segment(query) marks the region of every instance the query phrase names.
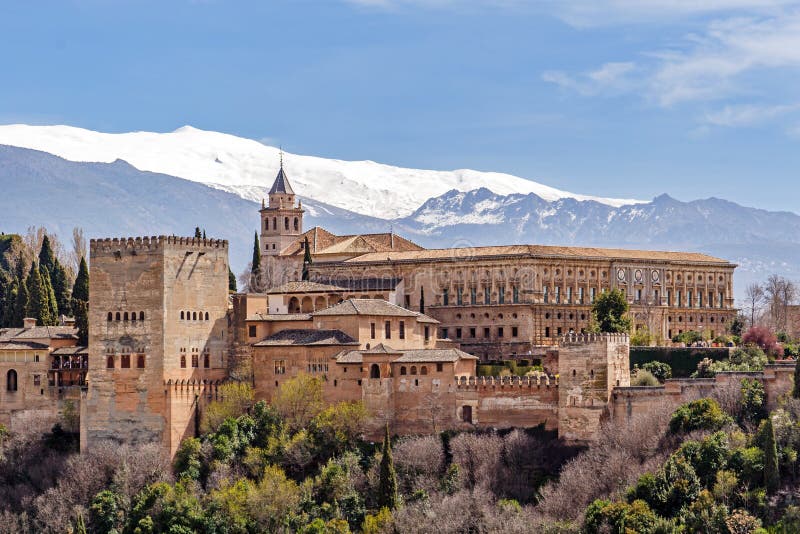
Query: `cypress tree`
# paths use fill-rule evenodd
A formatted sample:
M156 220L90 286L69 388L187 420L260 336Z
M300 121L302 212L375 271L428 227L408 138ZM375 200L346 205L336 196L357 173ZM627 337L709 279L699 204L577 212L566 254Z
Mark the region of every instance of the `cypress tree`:
M27 316L30 298L26 280L24 279L18 279L16 284L17 288L17 291L12 319L11 326L19 327L23 327L23 319Z
M800 357L796 361L794 373L794 383L792 391L792 397L796 399L800 397Z
M85 258L82 257L80 263L78 272L72 291L72 299L81 300L87 302L89 301L89 273Z
M0 327L5 326L5 317L6 307L9 292L12 280L7 277L4 273L0 272Z
M68 276L66 270L56 257L53 269L50 273L51 277L51 283L53 287L57 309L60 314L71 315L71 302L70 289L68 281Z
M765 486L768 494L773 494L778 488L780 484L780 478L778 460L778 455L774 430L771 417L770 415L765 421L763 431L764 469L764 474Z
M229 265L229 291L234 293L237 292L237 283L236 278Z
M194 237L196 238L200 238L203 236L199 227L196 227L195 230Z
M50 304L47 289L44 285L39 269L34 265L32 265L26 284L28 288L29 294L28 306L26 312L27 317L36 318L38 325L50 325Z
M419 312L423 314L425 313L425 304L424 291L424 287L421 287L420 297L419 306Z
M56 325L58 322L59 314L59 310L49 271L46 267L40 264L39 268L44 294L46 295L48 304L47 323L41 323L44 325Z
M397 479L393 463L388 423L385 428L385 432L382 450L382 456L380 465L378 498L378 506L387 508L391 510L395 509L398 502Z
M260 246L257 232L255 232L253 254L251 266L251 284L250 290L256 292L260 291L261 283L261 267Z
M202 239L206 239L206 232L204 228L202 231Z
M310 276L309 268L312 262L312 259L309 246L309 241L306 235L304 242L304 255L302 276L302 280L305 281L309 280Z
M48 235L45 234L42 243L39 255L39 262L40 266L44 266L49 272L53 272L56 260Z
M2 326L7 327L15 326L15 309L18 291L18 282L15 277L10 282L6 290L5 304L3 311L3 321Z

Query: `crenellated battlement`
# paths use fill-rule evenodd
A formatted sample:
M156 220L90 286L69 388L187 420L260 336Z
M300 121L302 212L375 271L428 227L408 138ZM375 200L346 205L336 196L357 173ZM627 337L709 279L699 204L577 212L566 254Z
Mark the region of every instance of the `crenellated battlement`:
M530 388L543 386L547 388L558 387L558 376L542 373L537 375L525 376L504 376L500 377L484 376L456 377L455 384L460 390L466 388L477 389L491 387L517 387L521 388L526 387Z
M629 343L629 335L626 333L569 333L561 337L560 346L570 346L594 344L621 343Z
M130 253L130 254L159 252L172 247L228 249L228 241L220 239L171 236L157 236L110 238L91 239L89 244L91 256L97 256L112 255L119 256L123 253Z

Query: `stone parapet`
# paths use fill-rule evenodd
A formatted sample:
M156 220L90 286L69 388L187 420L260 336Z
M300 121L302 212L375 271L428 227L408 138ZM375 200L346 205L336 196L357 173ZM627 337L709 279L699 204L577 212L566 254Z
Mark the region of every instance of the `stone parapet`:
M559 345L562 347L600 343L629 343L629 335L625 333L568 333L561 338Z
M167 248L176 247L207 248L228 248L228 241L220 239L170 236L146 236L142 237L102 238L90 240L90 252L92 257L119 255L123 252L130 253L153 253Z
M499 387L523 387L544 386L553 388L558 387L558 377L554 375L539 374L541 375L523 376L509 376L499 377L485 376L456 377L455 384L459 390L470 389L478 389L490 387L494 388Z

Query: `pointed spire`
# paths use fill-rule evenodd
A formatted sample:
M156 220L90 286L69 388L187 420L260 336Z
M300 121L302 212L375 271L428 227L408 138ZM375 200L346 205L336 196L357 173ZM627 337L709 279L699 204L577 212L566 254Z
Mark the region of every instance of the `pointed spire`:
M269 192L270 195L275 194L281 194L294 195L294 192L283 169L283 153L281 147L280 152L280 168L272 187Z

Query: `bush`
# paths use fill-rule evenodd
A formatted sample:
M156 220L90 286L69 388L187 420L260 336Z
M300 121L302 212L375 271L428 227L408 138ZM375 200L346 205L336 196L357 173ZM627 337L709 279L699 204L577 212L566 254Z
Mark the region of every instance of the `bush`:
M672 367L667 363L656 361L644 363L641 367L642 369L651 373L658 381L663 383L667 379L672 378Z
M717 401L708 398L704 398L681 405L673 414L669 424L671 434L686 433L696 430L704 430L717 431L733 420L723 412Z
M683 343L689 346L696 342L704 340L701 333L697 331L690 330L674 336L673 335L672 342Z
M783 355L783 349L778 343L776 336L770 330L765 327L759 326L753 326L742 337L744 344L751 344L757 346L771 356L776 357Z
M642 369L638 369L635 373L631 378L631 386L648 386L652 387L661 385L660 384L659 380L650 372L646 370Z
M741 380L741 405L740 416L741 422L745 422L753 424L757 424L767 416L766 403L766 395L764 386L759 380L746 378Z

